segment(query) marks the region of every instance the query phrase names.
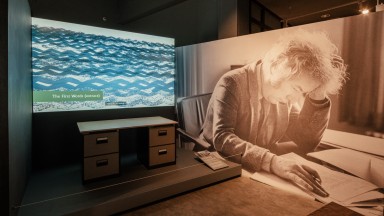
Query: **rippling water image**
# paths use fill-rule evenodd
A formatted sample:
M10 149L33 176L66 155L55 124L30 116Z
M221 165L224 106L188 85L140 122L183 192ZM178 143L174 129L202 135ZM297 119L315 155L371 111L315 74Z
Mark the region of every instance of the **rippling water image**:
M71 24L59 28L57 23L53 27L46 25L40 25L35 20L32 24L32 59L33 89L34 95L33 112L42 112L80 110L126 108L135 107L174 106L174 57L174 50L173 39L169 42L153 41L146 39L141 40L140 35L133 38L110 35L114 30L103 30L110 32L105 36L97 30L102 28L94 28L90 34L80 26L81 31L65 28ZM122 32L128 35L130 32Z

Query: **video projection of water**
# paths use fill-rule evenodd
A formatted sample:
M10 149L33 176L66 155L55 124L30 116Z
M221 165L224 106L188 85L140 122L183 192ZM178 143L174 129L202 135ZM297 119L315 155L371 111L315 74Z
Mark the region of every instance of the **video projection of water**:
M174 39L94 27L36 18L32 18L32 65L33 87L33 112L47 112L85 110L167 106L174 106L175 62Z

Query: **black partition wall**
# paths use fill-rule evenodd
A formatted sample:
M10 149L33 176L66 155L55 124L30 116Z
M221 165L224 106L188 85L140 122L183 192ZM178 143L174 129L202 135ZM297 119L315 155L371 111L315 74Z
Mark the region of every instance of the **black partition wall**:
M8 100L7 84L8 78L8 62L7 47L8 37L7 33L8 25L7 21L8 5L8 1L0 1L0 32L3 32L0 35L0 111L1 109L0 116L0 212L8 212L9 200L9 163L8 159L9 157L8 148L9 150L8 141Z
M30 8L27 0L16 0L12 1L1 1L1 12L0 25L1 31L0 58L1 102L0 137L1 155L0 159L1 167L1 211L3 215L16 215L18 211L11 207L20 205L27 182L31 161L30 155L32 143L32 100L31 77L31 44L30 29L31 21Z

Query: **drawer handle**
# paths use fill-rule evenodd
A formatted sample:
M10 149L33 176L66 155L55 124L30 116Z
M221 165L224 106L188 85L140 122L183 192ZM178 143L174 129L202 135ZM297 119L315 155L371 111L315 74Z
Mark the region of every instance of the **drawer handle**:
M158 155L162 155L167 154L167 149L162 149L158 150Z
M96 144L103 144L108 143L108 137L101 137L96 139Z
M158 136L166 136L167 134L167 130L159 130L158 132Z
M108 159L104 159L102 160L97 160L96 163L96 167L107 166L108 164Z

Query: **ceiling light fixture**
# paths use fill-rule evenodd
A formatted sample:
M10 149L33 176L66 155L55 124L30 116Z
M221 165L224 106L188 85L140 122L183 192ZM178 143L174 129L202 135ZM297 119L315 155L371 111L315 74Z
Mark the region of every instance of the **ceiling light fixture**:
M330 17L332 15L328 13L326 14L322 14L320 17L324 19Z
M361 12L363 14L368 14L370 11L367 9L362 9Z
M367 0L360 0L358 4L359 12L362 14L368 14L370 11L369 4Z
M283 22L284 27L288 27L289 21L296 20L305 17L310 16L316 14L328 12L332 10L333 10L345 7L351 5L358 4L363 0L357 0L355 1L344 4L329 8L323 10L310 13L294 17L287 18L283 20L280 21ZM324 14L319 16L322 18L323 15L328 16ZM325 18L327 18L326 16ZM367 0L364 0L365 1Z

